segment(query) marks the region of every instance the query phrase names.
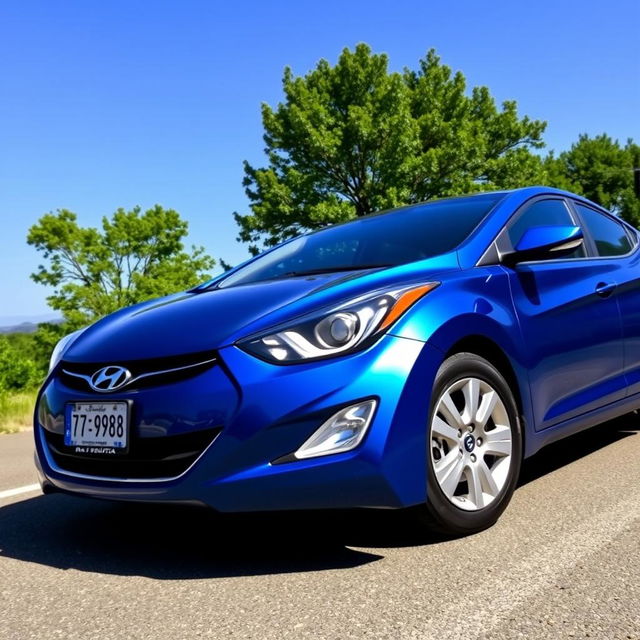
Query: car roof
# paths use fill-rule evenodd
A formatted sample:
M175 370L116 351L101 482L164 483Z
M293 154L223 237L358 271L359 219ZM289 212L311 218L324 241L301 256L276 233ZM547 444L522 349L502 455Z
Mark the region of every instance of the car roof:
M494 195L503 196L500 200L496 202L496 206L508 202L515 204L514 200L524 202L533 197L540 195L555 195L573 198L585 202L602 210L602 207L592 202L583 196L564 190L552 187L541 185L535 185L506 190L482 191L432 199L373 212L362 217L367 218L375 216L397 213L432 203ZM346 224L354 220L350 220L339 224Z

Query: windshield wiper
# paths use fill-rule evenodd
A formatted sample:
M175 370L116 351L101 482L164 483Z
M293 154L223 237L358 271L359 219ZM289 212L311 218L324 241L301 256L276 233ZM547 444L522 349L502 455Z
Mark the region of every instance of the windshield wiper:
M292 271L276 276L276 278L296 277L301 276L314 275L344 271L366 270L371 269L387 268L395 265L392 264L368 264L366 265L358 265L327 267L312 269L297 271Z

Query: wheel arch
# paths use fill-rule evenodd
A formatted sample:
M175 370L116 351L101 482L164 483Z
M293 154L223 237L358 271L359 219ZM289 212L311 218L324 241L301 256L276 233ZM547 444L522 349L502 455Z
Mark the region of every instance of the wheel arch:
M514 392L519 410L522 411L522 402L520 386L513 367L508 357L504 352L494 341L487 337L482 335L470 335L456 341L446 352L444 359L446 359L457 353L466 352L472 353L481 357L489 361L500 372Z
M506 381L514 396L521 424L523 445L527 434L524 426L526 407L523 401L523 390L510 359L501 347L491 339L483 335L477 334L461 338L451 345L445 353L444 360L458 353L467 352L480 356L492 364L496 368Z

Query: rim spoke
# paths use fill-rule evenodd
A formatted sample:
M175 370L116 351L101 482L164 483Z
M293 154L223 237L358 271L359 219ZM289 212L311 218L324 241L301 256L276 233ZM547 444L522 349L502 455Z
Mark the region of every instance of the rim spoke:
M507 440L511 440L511 430L508 426L500 425L496 425L495 428L489 431L485 431L485 440L488 442L493 442Z
M458 430L451 426L436 415L432 422L432 436L438 436L450 441L457 443L458 437Z
M482 398L476 417L476 423L481 428L485 427L498 401L498 394L493 390L485 393Z
M480 393L480 384L478 379L471 377L462 389L465 400L465 405L463 419L467 424L475 420L479 405Z
M456 462L451 466L448 474L440 481L440 485L443 491L448 497L452 497L461 479L464 469L464 461L459 457Z
M492 455L496 455L507 456L511 454L512 448L512 444L510 440L503 440L499 441L488 442L485 447L485 453L488 453Z
M512 448L512 435L509 427L500 425L485 433L485 445L484 452L492 454L506 456L511 454Z
M462 416L455 405L449 393L447 391L441 398L438 408L438 411L442 413L449 424L458 428L463 428L465 425Z
M439 481L441 481L446 478L451 469L455 464L459 458L458 450L451 450L445 457L438 461L434 463L434 470Z
M471 465L469 468L469 472L467 475L467 480L469 491L469 498L478 509L484 507L484 501L481 483L481 480L477 465Z
M484 491L493 497L497 496L499 489L494 479L491 471L483 460L478 462L478 474Z

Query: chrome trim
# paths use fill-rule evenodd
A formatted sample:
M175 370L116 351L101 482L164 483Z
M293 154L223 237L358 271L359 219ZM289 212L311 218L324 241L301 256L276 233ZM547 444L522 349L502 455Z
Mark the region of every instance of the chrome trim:
M583 236L575 239L568 241L561 245L559 245L553 248L549 249L550 252L565 250L571 249L575 249L582 245L584 240Z
M149 372L130 378L124 385L120 386L116 389L111 390L107 389L104 390L93 387L91 380L95 373L90 376L88 375L75 373L62 368L62 372L70 376L85 380L91 389L99 393L112 393L121 390L139 380L153 376L167 374L216 362L217 358L214 358L196 363L179 367L163 370Z
M135 483L139 484L150 483L154 484L171 482L179 479L186 475L199 461L208 451L216 441L223 430L221 430L215 435L211 442L192 463L187 469L180 474L176 476L161 478L118 478L98 476L93 476L65 470L59 467L52 458L49 450L49 446L42 433L45 429L38 423L38 436L48 467L56 473L69 477L93 481L117 483Z

